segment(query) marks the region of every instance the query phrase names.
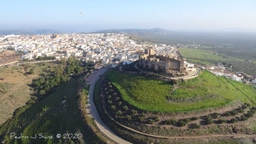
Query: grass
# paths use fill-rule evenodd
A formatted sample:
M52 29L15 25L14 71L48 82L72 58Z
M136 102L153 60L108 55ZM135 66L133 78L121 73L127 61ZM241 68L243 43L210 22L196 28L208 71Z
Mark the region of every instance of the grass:
M19 143L28 143L32 142L31 139L22 139L22 141L9 138L9 133L14 132L18 134L22 133L24 135L33 136L36 134L44 133L45 136L53 135L55 138L51 140L36 139L33 143L83 143L84 141L87 143L103 143L91 130L88 126L82 119L78 106L78 100L76 86L78 79L75 79L67 83L66 83L60 87L41 101L33 105L27 105L17 110L17 112L14 117L10 119L0 126L0 140L6 139L6 143L13 143L16 141ZM77 140L71 139L67 140L63 139L57 139L55 135L59 133L61 134L68 133L82 133L84 139ZM66 106L65 109L61 103L65 95L66 97Z
M197 110L209 108L222 107L228 104L235 102L240 102L249 103L255 106L256 102L256 89L252 87L239 82L236 82L226 78L216 76L207 71L203 71L199 77L181 83L176 90L172 94L172 86L170 83L158 80L151 79L143 76L136 75L124 73L120 73L113 71L107 72L107 76L120 91L124 100L125 100L132 105L144 110L159 112L176 112ZM165 98L168 96L178 99L182 99L179 102L175 101L169 101ZM198 97L203 99L195 102L189 100L194 97ZM204 98L207 94L211 94L215 97Z

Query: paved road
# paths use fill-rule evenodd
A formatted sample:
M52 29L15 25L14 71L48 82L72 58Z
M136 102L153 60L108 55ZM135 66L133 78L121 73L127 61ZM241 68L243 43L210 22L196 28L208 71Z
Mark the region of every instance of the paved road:
M95 79L91 81L89 92L89 97L88 101L89 107L88 106L89 112L89 116L93 118L96 124L102 133L109 137L110 138L114 141L120 144L131 144L131 143L123 139L118 136L104 123L99 115L99 114L94 104L93 99L93 95L95 84L99 78L99 75L101 75L105 73L105 72L110 68L106 67L102 69L97 71Z

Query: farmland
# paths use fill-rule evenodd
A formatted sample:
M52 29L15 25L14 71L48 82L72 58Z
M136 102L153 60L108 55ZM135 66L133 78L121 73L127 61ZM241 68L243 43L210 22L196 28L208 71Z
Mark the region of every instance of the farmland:
M189 61L193 63L195 63L203 65L213 65L216 63L220 62L220 63L224 62L228 64L231 64L233 69L236 71L242 71L248 74L252 75L256 75L256 66L253 60L252 62L251 62L244 58L240 57L235 57L235 55L228 55L221 53L214 52L215 49L209 49L211 48L203 49L185 48L179 48L180 52L181 50L181 55Z
M182 56L186 58L192 62L198 63L201 64L213 64L218 62L229 61L238 61L239 59L231 57L230 57L219 55L216 53L206 50L200 49L184 48L179 48L179 49L181 52Z
M107 76L113 84L117 87L121 94L124 100L130 104L144 110L152 111L157 112L168 112L172 113L175 112L188 111L211 108L214 107L222 107L233 102L238 101L255 105L256 103L256 89L250 86L245 85L241 83L230 80L223 77L219 77L215 76L209 72L205 71L202 72L199 77L178 84L178 88L173 91L173 87L170 83L163 81L151 79L143 76L124 73L120 73L112 71L110 71ZM194 99L199 99L197 101Z

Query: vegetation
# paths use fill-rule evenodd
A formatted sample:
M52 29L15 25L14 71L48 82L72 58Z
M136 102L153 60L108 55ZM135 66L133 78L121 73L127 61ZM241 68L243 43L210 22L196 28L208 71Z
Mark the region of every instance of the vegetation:
M26 103L27 102L31 99L35 100L38 97L32 96L31 98L31 94L33 94L33 88L30 87L33 79L36 79L41 76L46 74L47 73L52 73L54 68L58 65L57 63L49 62L48 63L30 64L24 64L17 66L8 66L0 68L0 93L2 100L1 99L0 104L2 107L0 113L0 124L4 123L8 118L12 117L13 112L18 108L25 105Z
M172 93L172 86L170 82L163 81L147 78L143 76L125 73L119 73L114 71L110 71L107 75L108 79L117 87L121 94L122 98L130 104L140 109L151 111L160 112L175 112L196 110L209 108L214 107L221 107L236 101L239 101L250 104L255 105L256 99L255 95L256 89L250 86L222 77L215 76L209 72L203 71L198 78L185 81L179 84L177 89ZM168 97L176 98L177 99L181 99L179 102L175 101L170 101ZM200 101L192 102L195 97L203 98ZM206 97L210 94L214 96L211 97Z
M243 57L235 55L235 54L239 54L241 53L237 52L234 54L228 54L233 52L231 51L233 50L227 50L224 52L217 49L218 52L213 52L216 50L214 49L203 49L185 48L179 48L183 57L187 58L188 61L199 64L204 65L213 65L216 63L224 63L227 65L233 66L232 67L232 69L238 71L243 71L248 74L252 75L256 75L256 64L247 59L250 59L250 56L249 58L245 56ZM253 53L256 54L256 52ZM251 59L255 60L252 58L251 58Z
M53 71L53 72L43 76L35 80L33 80L32 86L34 89L35 94L40 95L44 95L51 91L53 89L62 84L66 82L70 79L70 75L76 75L81 74L84 70L85 69L81 66L80 65L80 61L75 59L74 57L69 57L68 61L67 59L67 64L57 66Z
M58 88L58 90L50 94L45 98L37 103L33 105L27 105L16 110L14 117L10 119L0 126L0 141L5 140L5 144L20 143L50 143L48 144L55 143L105 143L100 140L82 119L79 110L77 99L77 85L82 82L78 78L74 79L74 80L64 84ZM30 139L15 140L14 138L10 139L10 132L15 132L18 136L21 132L24 135L33 136L36 134L44 133L44 136L51 136L51 135L55 137L58 133L62 134L69 133L80 133L83 135L82 139L62 139L64 138L56 139L58 138L50 139L38 139L34 140ZM67 101L63 104L61 104L64 98ZM80 77L83 78L83 76Z
M42 57L40 56L37 58L35 59L40 61L41 60L55 60L55 57L53 56L46 56Z
M185 46L189 48L181 48L182 53L183 57L187 58L187 60L194 63L203 64L211 64L219 62L224 62L232 64L234 70L239 71L243 71L248 74L252 75L256 75L256 57L255 59L256 51L256 44L255 39L256 39L255 35L251 34L245 34L239 33L241 34L229 33L192 33L172 32L160 29L152 29L148 30L119 30L119 32L124 32L129 34L131 38L139 43L139 44L144 43L148 43L152 44L157 43L162 43L172 45L177 45L178 48L180 44L186 44L181 46ZM193 47L197 45L197 48Z

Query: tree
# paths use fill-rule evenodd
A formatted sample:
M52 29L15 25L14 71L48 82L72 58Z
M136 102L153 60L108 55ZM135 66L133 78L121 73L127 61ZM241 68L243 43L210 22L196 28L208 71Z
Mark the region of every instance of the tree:
M111 95L109 95L108 94L107 99L111 99Z
M112 100L108 100L108 104L112 104L113 103Z
M65 58L61 58L61 60L60 60L62 65L65 65L66 63L66 62Z
M67 61L68 65L70 65L74 63L75 59L73 56L70 56Z
M116 101L120 100L120 97L116 97Z
M30 74L34 74L34 70L33 69L29 69L31 70L27 73Z
M78 66L75 71L76 71L77 74L81 73L83 71L82 67Z
M182 121L178 121L177 124L178 126L182 127L186 125L186 122Z
M143 117L139 117L139 121L142 122L146 119Z
M121 115L122 113L121 109L120 111L119 109L116 113L117 115Z
M40 95L44 95L45 94L45 90L40 90L39 93Z
M121 100L119 103L118 101L118 106L121 106L122 104Z
M111 108L112 110L116 110L116 106L114 105L112 105Z
M131 120L131 116L130 115L126 115L126 119L130 121Z
M133 115L137 114L137 110L132 109L131 111Z
M123 106L123 108L126 112L129 108L127 106Z

